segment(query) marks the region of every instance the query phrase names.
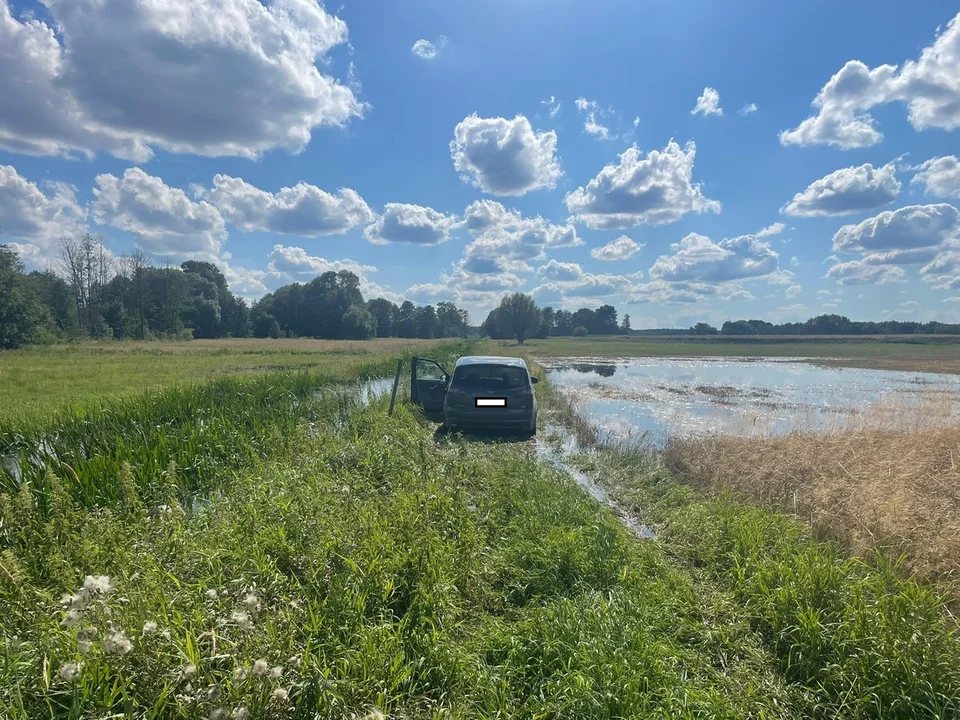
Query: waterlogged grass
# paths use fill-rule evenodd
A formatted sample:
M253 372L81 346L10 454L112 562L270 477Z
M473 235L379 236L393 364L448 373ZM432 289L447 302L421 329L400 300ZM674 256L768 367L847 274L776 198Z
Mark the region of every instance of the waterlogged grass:
M175 505L160 510L132 492L113 510L89 511L67 501L69 477L50 478L52 501L42 506L26 493L2 496L0 612L5 647L0 659L0 717L99 717L121 712L138 717L349 717L382 712L393 718L794 717L805 705L805 690L787 685L733 605L711 597L655 543L639 541L562 474L536 461L524 446L442 442L404 406L388 419L383 401L375 408L349 410L340 426L328 422L298 435L285 456L236 477L203 507L185 512Z
M0 420L18 424L43 419L53 413L91 401L136 395L146 390L231 376L286 371L310 371L345 376L360 363L386 355L409 355L418 349L428 355L428 349L451 341L398 339L393 338L367 341L238 339L200 340L185 342L87 342L0 352Z
M343 393L336 390L339 384L394 374L397 357L384 354L367 360L357 358L320 371L270 374L245 378L226 378L202 384L185 384L119 399L88 402L77 409L32 422L0 420L0 459L5 459L5 467L0 467L0 489L14 495L20 486L28 484L40 503L47 504L52 491L47 478L49 472L70 480L66 491L73 501L85 506L115 505L133 491L153 504L164 503L172 494L182 499L213 487L216 479L284 449L302 423L332 419L343 405ZM455 344L434 348L440 356L457 356L467 347ZM323 388L322 402L304 402Z
M657 527L658 537L673 558L728 594L774 659L784 681L807 689L812 703L804 713L817 717L947 718L960 716L960 641L955 620L944 609L947 596L906 576L901 567L879 554L871 566L845 555L833 544L816 542L807 526L795 518L744 504L728 497L706 500L659 469L646 453L628 448L599 447L589 457L581 455L581 466L603 478L625 504Z

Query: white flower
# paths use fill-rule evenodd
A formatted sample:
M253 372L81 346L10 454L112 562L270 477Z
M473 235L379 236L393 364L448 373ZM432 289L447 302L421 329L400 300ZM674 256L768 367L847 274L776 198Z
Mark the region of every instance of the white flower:
M266 659L259 659L255 661L252 670L252 674L256 677L261 677L265 676L268 672L268 665Z
M217 600L218 595L215 589L212 588L207 590L205 594L206 594L207 598L213 601Z
M83 585L84 589L92 593L97 593L104 594L108 593L112 590L112 586L110 577L105 575L94 576L88 575L85 579Z
M62 627L73 627L81 621L82 616L79 610L71 609L67 610L61 623Z
M209 716L210 720L226 720L228 716L227 711L221 708L216 709L212 710Z
M171 633L169 629L166 629L161 632L161 635L164 639L169 640L172 638Z
M82 588L74 595L66 594L61 598L61 607L66 610L71 609L83 610L86 606L89 600L89 593L86 589Z
M272 679L277 679L281 678L282 674L282 669L279 665L274 667L269 670L269 677Z
M244 631L249 631L253 629L253 625L247 613L240 611L235 611L231 616L233 621Z
M219 686L214 685L209 688L207 695L207 699L214 703L217 700L221 697L221 690Z
M80 673L81 664L77 662L69 662L60 667L59 674L60 679L66 682L72 682L76 680Z
M259 610L260 606L260 600L254 593L250 593L245 596L244 603L247 609L250 613L254 613Z
M78 640L78 651L82 654L88 654L92 652L93 646L91 640Z
M107 637L104 643L104 650L109 654L125 655L132 650L132 642L124 636L123 633L118 631L111 634Z
M242 666L235 668L234 674L234 678L235 682L242 682L246 680L249 676L250 672L249 668Z
M151 620L147 620L144 624L142 631L142 635L150 635L157 631L158 627L157 623Z
M233 716L236 720L248 720L250 716L250 711L245 707L242 706L235 709Z
M272 698L273 700L279 702L284 703L288 701L288 691L282 688L277 688L273 691Z

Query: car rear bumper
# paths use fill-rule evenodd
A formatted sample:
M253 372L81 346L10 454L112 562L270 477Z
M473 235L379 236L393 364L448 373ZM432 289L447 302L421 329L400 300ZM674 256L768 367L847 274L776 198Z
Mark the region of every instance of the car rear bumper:
M448 408L445 411L445 424L451 428L501 429L517 431L526 431L533 430L535 425L535 410L531 408L515 409L481 408L459 410Z

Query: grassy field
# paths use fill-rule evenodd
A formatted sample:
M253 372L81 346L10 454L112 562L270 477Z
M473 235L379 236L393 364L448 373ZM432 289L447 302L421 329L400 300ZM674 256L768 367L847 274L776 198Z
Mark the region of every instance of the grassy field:
M685 338L626 337L622 336L595 336L586 338L562 338L530 339L523 346L524 352L534 357L657 357L676 356L691 357L714 356L787 357L810 358L827 365L927 372L960 373L960 336L891 336L887 337L821 336L800 339L795 337L744 338L740 337ZM517 344L506 341L489 341L489 345L497 350L507 349Z
M343 385L388 373L401 349L390 347L299 372L249 373L111 397L65 415L49 404L19 423L0 423L0 443L20 448L23 475L0 483L0 718L39 718L530 718L951 718L960 715L960 638L937 590L910 578L884 555L870 565L851 559L840 545L820 541L796 518L727 497L698 494L646 454L630 448L594 447L590 429L547 381L537 385L544 422L577 433L588 451L570 458L657 530L656 540L637 538L608 510L525 444L442 436L405 402L388 418L386 397L365 407ZM480 347L444 344L429 353L447 360Z
M128 342L86 343L28 348L15 351L0 351L0 421L38 417L87 401L140 393L144 390L241 374L252 374L291 370L321 371L346 377L359 361L390 355L409 354L413 349L434 347L443 340L380 339L368 341L224 339L183 342Z

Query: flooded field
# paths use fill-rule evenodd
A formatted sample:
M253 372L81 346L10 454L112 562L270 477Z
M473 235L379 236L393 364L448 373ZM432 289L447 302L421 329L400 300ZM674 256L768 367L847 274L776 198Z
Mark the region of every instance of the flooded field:
M637 438L659 446L668 435L719 432L747 435L779 435L795 430L828 430L865 414L895 414L927 406L954 414L960 406L960 378L956 375L819 366L802 358L681 358L611 358L577 357L540 360L554 384L578 402L607 439Z

